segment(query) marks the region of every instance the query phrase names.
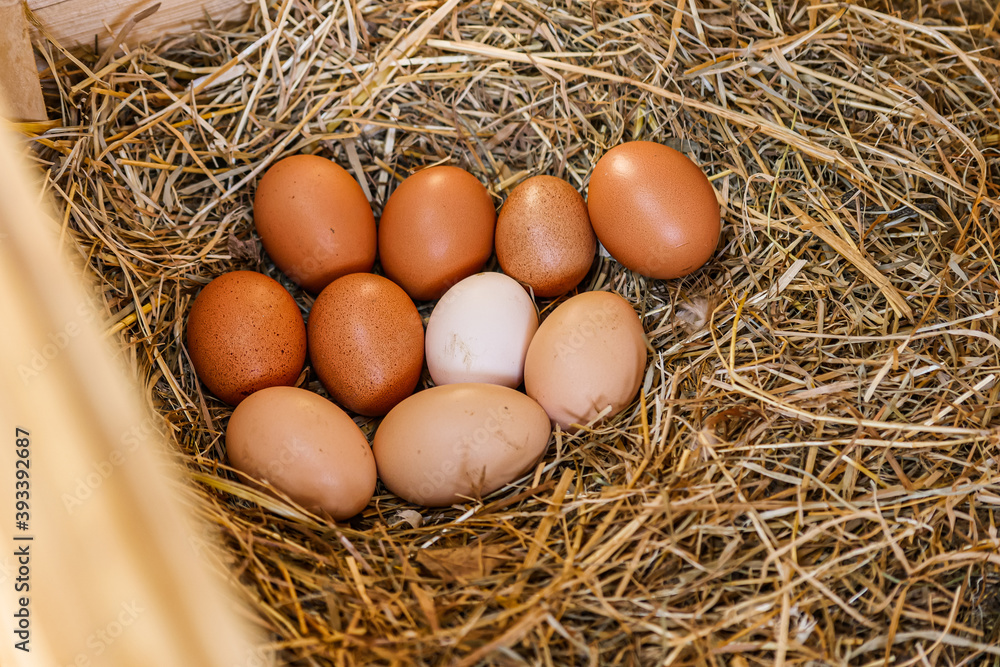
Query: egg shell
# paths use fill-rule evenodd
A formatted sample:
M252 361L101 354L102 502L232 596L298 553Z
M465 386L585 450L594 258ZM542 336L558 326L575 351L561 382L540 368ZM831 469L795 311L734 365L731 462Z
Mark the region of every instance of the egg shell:
M308 328L309 352L313 367L327 391L337 403L357 413L370 416L384 415L400 401L412 394L420 378L423 364L424 332L421 318L414 304L404 291L386 278L374 274L358 273L339 278L324 289L314 303L309 315Z
M524 360L530 342L538 326L537 313L529 295L518 282L500 273L488 272L468 277L449 289L436 305L428 321L425 342L425 356L430 374L436 385L477 382L517 387L523 379Z
M254 203L254 222L264 247L276 266L297 284L315 294L338 277L351 273L371 271L375 260L377 239L374 215L361 187L348 172L333 162L320 156L302 154L291 156L281 160L268 169L257 186Z
M619 295L609 292L584 292L563 302L542 322L531 343L525 361L525 392L543 407L551 419L565 431L575 434L579 429L572 424L586 425L610 405L609 418L617 415L634 400L643 378L647 351L642 324L631 305Z
M376 482L376 464L366 437L348 414L328 400L310 391L292 387L272 387L258 392L244 400L234 411L227 426L226 437L227 454L232 466L261 482L266 482L308 510L325 512L338 521L350 518L365 508L374 493Z
M510 194L500 210L496 226L495 243L497 258L505 274L530 287L536 297L552 297L561 295L575 288L590 270L596 251L596 237L590 222L588 210L583 198L571 184L562 179L546 175L540 175L528 179L517 186Z
M399 285L415 300L437 300L450 286L480 270L492 254L496 215L494 203L489 193L476 177L464 169L452 166L435 166L416 172L401 183L386 202L379 225L378 240L380 259L386 276Z
M537 403L518 391L500 385L468 383L434 387L420 392L401 402L384 418L375 435L373 449L380 479L391 492L408 501L431 507L448 505L482 498L529 471L544 453L551 433L549 418Z
M235 271L220 275L203 288L192 304L188 317L186 339L188 352L197 375L213 395L234 406L253 393L266 387L294 384L303 368L307 349L305 323L293 296L279 283L266 275L249 271Z
M683 154L669 147L652 142L636 141L621 144L608 151L595 166L589 184L587 203L591 222L598 238L610 255L627 268L648 277L663 279L682 277L698 269L710 259L717 246L721 231L720 208L713 188L703 170Z

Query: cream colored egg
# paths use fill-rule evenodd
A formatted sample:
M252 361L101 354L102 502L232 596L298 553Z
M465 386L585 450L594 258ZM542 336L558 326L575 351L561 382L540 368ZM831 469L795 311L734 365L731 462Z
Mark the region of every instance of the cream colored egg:
M630 304L617 294L606 292L585 292L569 299L556 308L540 326L529 348L525 364L525 392L541 405L555 423L567 432L578 432L578 428L572 425L586 425L603 411L610 408L606 418L616 415L631 403L638 391L643 377L647 350L641 321Z
M381 480L391 492L408 501L427 506L443 506L482 498L521 476L531 469L545 451L551 431L550 421L544 410L533 400L516 390L492 384L468 383L434 387L413 395L395 406L382 421L374 437L373 450Z
M538 326L536 310L527 292L518 282L501 273L488 272L474 275L459 282L448 290L435 307L429 319L425 336L425 356L431 377L437 385L470 382L480 382L516 387L522 382L525 354Z

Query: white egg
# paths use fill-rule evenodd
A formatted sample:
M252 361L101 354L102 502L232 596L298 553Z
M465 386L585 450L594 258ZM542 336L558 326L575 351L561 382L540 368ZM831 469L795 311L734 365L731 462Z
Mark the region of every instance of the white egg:
M437 385L474 382L495 384L516 388L523 379L524 362L528 347L538 327L537 313L529 295L517 281L501 273L487 272L471 276L457 283L444 294L435 307L428 322L425 338L425 356L430 374Z

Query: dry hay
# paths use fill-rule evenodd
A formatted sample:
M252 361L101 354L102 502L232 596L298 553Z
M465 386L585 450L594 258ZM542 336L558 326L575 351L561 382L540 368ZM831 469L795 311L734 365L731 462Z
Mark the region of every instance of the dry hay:
M197 510L222 534L221 568L240 584L245 612L271 633L279 664L700 665L841 664L1000 665L1000 474L997 444L1000 343L997 263L1000 193L997 10L984 0L865 7L797 1L599 2L320 2L284 0L240 26L166 38L157 45L120 51L95 73L99 53L70 56L51 42L41 45L52 67L44 86L57 123L32 141L63 215L63 234L99 278L110 321L173 434L195 489ZM630 138L677 145L702 163L725 203L723 239L715 260L697 274L679 281L646 281L602 257L585 283L588 289L614 289L636 304L654 349L641 398L619 418L579 437L559 436L535 472L478 503L440 510L416 509L383 492L351 524L335 525L256 494L223 464L227 407L202 392L182 346L185 312L201 285L220 272L248 267L280 278L253 235L252 186L265 166L284 154L306 151L332 157L359 178L378 211L397 180L423 165L448 162L471 168L498 198L530 173L561 175L584 191L592 165L605 149ZM293 290L305 312L311 298ZM304 385L321 390L311 371Z

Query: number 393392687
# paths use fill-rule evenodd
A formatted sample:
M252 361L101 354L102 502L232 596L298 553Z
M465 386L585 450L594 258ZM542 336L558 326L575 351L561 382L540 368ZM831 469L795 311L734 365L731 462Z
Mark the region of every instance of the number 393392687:
M30 433L25 429L17 428L15 434L16 455L15 468L15 525L18 530L27 531L30 519Z

